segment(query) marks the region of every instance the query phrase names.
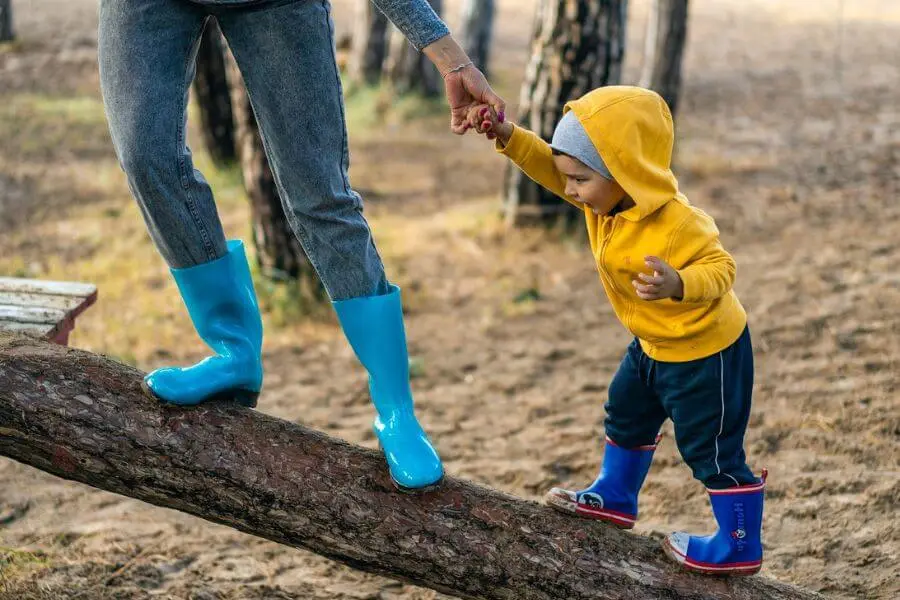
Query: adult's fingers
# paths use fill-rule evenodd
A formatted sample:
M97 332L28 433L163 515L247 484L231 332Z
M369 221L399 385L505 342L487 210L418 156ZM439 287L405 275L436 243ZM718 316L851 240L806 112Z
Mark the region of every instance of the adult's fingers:
M503 123L505 120L506 102L488 86L486 91L482 100L491 106L494 110L500 123Z
M467 111L465 107L461 109L451 109L451 131L458 135L463 135L470 127L467 117Z

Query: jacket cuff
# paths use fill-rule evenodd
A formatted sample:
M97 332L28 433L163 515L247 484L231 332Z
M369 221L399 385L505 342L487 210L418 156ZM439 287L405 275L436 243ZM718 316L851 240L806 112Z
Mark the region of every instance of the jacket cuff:
M513 131L506 145L502 145L499 139L495 142L495 150L499 153L507 157L515 163L520 164L526 160L531 151L533 142L528 133L517 126L513 124Z

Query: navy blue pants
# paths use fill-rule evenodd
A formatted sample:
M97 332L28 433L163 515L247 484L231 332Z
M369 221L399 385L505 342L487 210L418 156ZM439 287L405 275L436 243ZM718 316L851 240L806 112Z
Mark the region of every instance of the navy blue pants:
M715 355L693 361L677 363L655 361L645 354L637 340L631 343L610 385L605 424L607 436L620 447L629 448L652 444L666 418L672 418L678 449L696 478L713 490L758 482L747 465L743 443L750 412L754 370L750 333L747 327L735 343Z

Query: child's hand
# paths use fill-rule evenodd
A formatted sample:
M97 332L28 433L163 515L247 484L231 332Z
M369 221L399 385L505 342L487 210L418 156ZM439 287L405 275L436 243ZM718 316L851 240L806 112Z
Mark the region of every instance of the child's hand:
M477 132L485 135L489 140L499 139L500 143L505 146L508 142L512 134L513 128L512 124L500 119L492 107L485 105L479 105L472 108L469 112L467 121L468 126Z
M646 266L653 271L653 275L648 275L644 273L638 273L639 280L633 280L632 282L638 296L643 300L652 301L671 297L676 300L682 300L684 292L682 280L677 271L659 258L653 256L649 256L644 258Z

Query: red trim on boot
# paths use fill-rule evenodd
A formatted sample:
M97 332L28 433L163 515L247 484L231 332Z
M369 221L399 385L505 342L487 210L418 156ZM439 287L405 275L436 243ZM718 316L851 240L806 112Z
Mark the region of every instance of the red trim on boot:
M750 493L761 491L765 489L768 473L767 469L763 469L760 482L752 484L748 484L724 489L711 489L707 488L707 490L710 495L728 495Z
M632 515L618 511L596 507L575 501L566 495L554 493L555 494L548 494L547 498L551 500L550 505L568 512L572 512L581 517L590 519L606 521L623 529L630 529L634 527L636 520L636 515Z
M667 538L664 541L664 549L679 563L688 570L704 574L734 574L751 575L761 571L762 560L756 561L719 564L705 562L692 559L688 557L672 545Z
M608 436L605 437L606 442L615 447L622 448L627 450L642 451L648 451L655 450L663 434L657 434L654 444L646 445L639 446L631 448L625 448L614 441Z

